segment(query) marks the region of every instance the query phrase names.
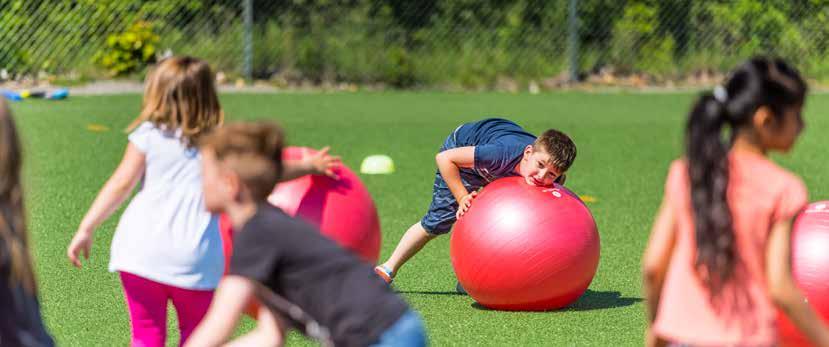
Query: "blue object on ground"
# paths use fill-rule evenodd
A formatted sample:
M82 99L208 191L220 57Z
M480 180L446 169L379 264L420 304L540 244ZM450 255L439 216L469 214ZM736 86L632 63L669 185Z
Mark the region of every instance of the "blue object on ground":
M21 95L19 93L9 90L2 90L0 93L1 94L7 99L11 101L21 101L22 99Z
M60 100L65 99L68 97L69 91L67 88L61 88L52 92L47 95L47 99L54 100Z

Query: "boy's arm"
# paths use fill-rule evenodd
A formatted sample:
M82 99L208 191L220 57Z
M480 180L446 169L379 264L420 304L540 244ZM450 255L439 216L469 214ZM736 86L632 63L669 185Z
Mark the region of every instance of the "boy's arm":
M186 343L186 347L219 346L226 342L233 333L244 309L255 293L255 283L245 277L229 275L221 280L206 315Z
M460 203L464 197L470 194L464 186L460 176L460 168L470 168L474 167L474 160L475 146L468 146L450 149L436 154L436 162L440 173L456 200Z
M284 346L284 332L287 331L287 325L284 320L269 309L263 305L258 308L257 319L257 324L256 328L246 334L235 339L224 346L225 347L262 346Z

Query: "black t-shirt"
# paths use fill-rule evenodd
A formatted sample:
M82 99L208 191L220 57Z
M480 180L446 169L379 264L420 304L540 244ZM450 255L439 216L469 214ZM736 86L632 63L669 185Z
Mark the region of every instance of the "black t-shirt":
M37 298L19 284L11 285L10 280L10 259L4 243L0 239L0 346L50 347L55 345L42 322Z
M393 324L408 310L408 306L375 274L371 265L364 262L323 235L315 228L298 219L289 216L279 209L264 203L236 236L231 262L230 273L255 280L271 291L271 297L259 295L263 303L280 311L281 315L310 336L323 340L328 339L338 346L363 346L375 343L381 334ZM287 307L281 304L282 300L292 304Z

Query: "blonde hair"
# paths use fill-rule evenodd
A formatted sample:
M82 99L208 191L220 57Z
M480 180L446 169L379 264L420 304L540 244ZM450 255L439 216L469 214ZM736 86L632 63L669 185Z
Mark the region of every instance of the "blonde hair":
M224 115L219 102L214 82L215 78L210 66L202 59L186 56L168 58L159 63L157 67L148 73L145 83L145 90L141 113L128 127L126 131L131 131L144 122L150 122L161 128L180 131L183 143L189 147L195 146L201 136L223 122Z
M21 183L21 174L22 160L21 147L18 134L11 112L6 103L0 100L0 265L7 263L10 270L10 279L12 284L20 284L34 294L36 288L30 251L28 247L28 240L25 217L23 190Z
M243 184L250 192L254 200L258 202L264 202L270 194L282 175L282 149L284 145L284 136L282 128L274 122L259 121L261 122L240 122L228 124L218 128L203 138L198 145L203 149L209 149L213 151L223 167L228 168L238 175Z

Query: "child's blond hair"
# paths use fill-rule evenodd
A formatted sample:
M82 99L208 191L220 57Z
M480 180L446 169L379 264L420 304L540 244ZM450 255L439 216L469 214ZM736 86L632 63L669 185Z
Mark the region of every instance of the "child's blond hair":
M215 78L210 66L202 59L186 56L168 58L159 63L153 70L148 73L145 83L145 91L141 113L129 126L127 130L131 131L144 122L150 122L159 127L167 129L180 131L182 141L189 147L193 147L201 136L223 122L224 116L218 98L214 82Z

